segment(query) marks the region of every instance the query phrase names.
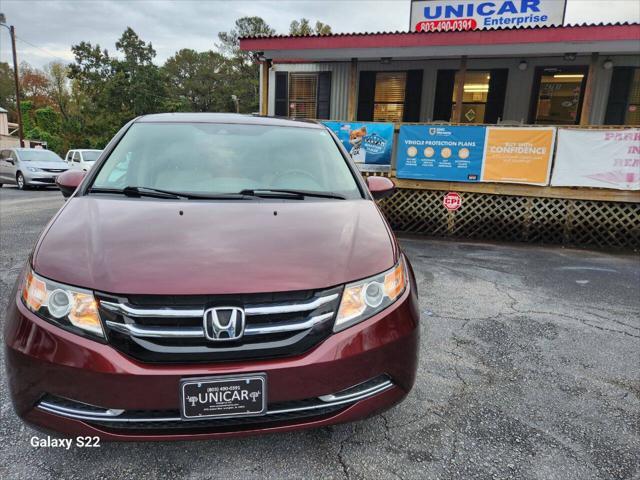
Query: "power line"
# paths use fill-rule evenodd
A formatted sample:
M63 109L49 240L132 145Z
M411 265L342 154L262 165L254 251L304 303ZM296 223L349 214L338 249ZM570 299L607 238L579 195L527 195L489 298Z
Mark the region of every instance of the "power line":
M22 42L38 50L39 50L48 56L59 60L65 63L69 63L71 61L70 60L60 57L50 52L45 49L38 46L22 38L17 35L15 35L16 38Z

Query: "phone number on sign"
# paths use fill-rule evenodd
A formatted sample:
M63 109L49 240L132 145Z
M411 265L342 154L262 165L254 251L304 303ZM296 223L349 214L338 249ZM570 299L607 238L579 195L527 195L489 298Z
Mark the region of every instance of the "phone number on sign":
M416 24L416 30L420 32L449 31L454 31L475 30L477 27L477 23L475 19L461 19L457 20L424 21Z

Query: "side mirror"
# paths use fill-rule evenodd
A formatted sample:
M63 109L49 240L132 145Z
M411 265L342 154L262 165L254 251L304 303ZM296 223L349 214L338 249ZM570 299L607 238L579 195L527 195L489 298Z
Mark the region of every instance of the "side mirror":
M67 171L58 176L56 180L56 184L62 193L65 198L71 196L80 184L84 178L86 174L86 172L78 170L67 170Z
M368 176L366 180L367 185L374 199L378 200L392 195L395 191L395 185L392 180L386 177L376 176Z

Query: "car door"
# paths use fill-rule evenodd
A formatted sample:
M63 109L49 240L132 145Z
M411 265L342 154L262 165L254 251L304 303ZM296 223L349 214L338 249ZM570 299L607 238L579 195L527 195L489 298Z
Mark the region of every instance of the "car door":
M12 150L10 153L8 161L9 165L7 171L8 175L7 176L7 180L13 182L11 183L16 183L16 175L18 171L19 167L19 159L16 151Z
M75 170L80 170L81 168L81 161L80 152L78 151L74 151L72 158L71 164L71 168Z
M0 153L0 182L5 183L6 183L7 179L7 173L9 165L10 165L7 160L9 156L9 150L1 150Z
M78 151L79 159L79 166L80 170L86 171L88 170L88 166L87 165L84 161L84 159L82 151Z

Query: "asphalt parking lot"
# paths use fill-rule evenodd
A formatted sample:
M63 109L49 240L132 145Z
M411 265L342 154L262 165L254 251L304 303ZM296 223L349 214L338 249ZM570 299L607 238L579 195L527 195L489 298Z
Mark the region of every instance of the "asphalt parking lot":
M416 387L404 403L383 414L357 423L303 432L218 441L166 443L103 443L100 448L66 450L30 447L30 437L44 435L22 424L12 412L4 374L1 382L0 477L7 479L128 478L134 479L199 478L355 479L364 478L432 479L640 479L640 259L637 255L553 247L403 238L402 243L413 264L420 287L422 319L421 359ZM57 190L21 192L6 186L0 189L0 312L4 312L10 290L41 229L64 202Z

